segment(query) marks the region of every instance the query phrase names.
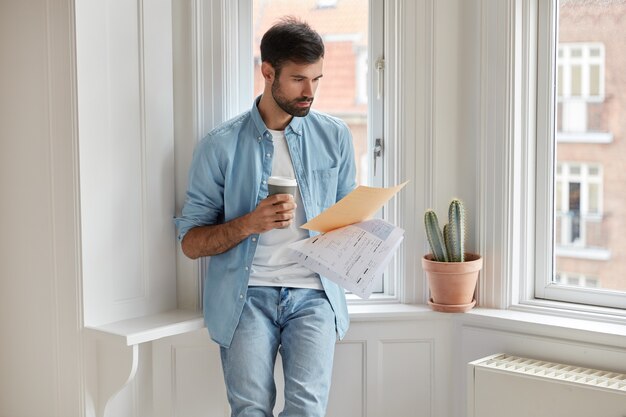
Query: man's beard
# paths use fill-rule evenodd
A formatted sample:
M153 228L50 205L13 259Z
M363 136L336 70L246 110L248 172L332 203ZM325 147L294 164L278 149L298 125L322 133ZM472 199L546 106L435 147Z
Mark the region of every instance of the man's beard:
M303 117L307 115L311 109L311 105L304 107L300 107L296 105L299 103L307 102L312 104L314 98L301 97L293 100L289 100L280 94L280 83L276 77L272 85L272 94L273 98L277 104L282 110L291 115L297 117Z

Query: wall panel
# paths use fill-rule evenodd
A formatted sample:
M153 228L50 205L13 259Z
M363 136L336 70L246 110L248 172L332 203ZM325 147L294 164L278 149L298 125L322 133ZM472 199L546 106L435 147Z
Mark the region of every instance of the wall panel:
M153 342L154 410L154 417L170 417L174 416L187 417L228 417L230 414L228 406L219 356L219 347L209 339L206 328L192 333L160 340Z
M449 321L436 320L430 321L355 322L345 339L336 345L332 385L327 415L331 417L445 416L448 409L436 392L447 394L448 374L447 347ZM202 416L227 417L229 413L223 381L218 347L210 341L207 332L203 329L194 333L165 339L153 342L154 396L156 416ZM284 404L282 374L279 355L276 368L277 394L276 416L281 411ZM436 346L441 346L439 355L435 354ZM440 375L435 378L435 368Z
M80 140L81 207L85 309L85 323L92 326L175 308L175 255L173 218L174 188L172 43L172 15L170 1L99 1L78 0L76 6L79 131Z
M430 402L432 397L433 363L432 345L434 341L426 340L403 340L384 340L380 342L380 355L379 360L381 373L380 384L380 398L382 409L390 415L397 416L430 416L432 408Z
M78 226L78 191L75 95L73 2L68 0L42 1L0 1L0 231L0 393L0 416L22 417L35 416L58 417L84 415L82 388L83 354L81 342L80 241Z
M328 408L328 417L362 417L366 415L366 400L367 372L365 365L367 362L367 342L362 340L352 340L339 342L336 347L333 371L333 379Z

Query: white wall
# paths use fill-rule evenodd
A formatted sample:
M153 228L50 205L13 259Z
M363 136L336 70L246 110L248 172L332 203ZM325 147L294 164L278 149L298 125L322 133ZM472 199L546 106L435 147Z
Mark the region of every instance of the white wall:
M78 211L77 141L74 97L75 80L73 46L73 2L61 0L39 1L15 1L0 1L0 312L0 416L15 417L64 417L81 415L83 409L81 328L82 324L80 278Z
M147 315L176 308L176 270L174 228L174 165L172 15L171 1L77 0L76 5L76 36L78 119L80 138L80 183L85 324L91 326Z

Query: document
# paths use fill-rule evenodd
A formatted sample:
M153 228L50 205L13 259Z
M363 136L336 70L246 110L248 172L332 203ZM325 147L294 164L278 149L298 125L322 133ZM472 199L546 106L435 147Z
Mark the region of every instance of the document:
M396 186L387 188L379 187L375 187L359 186L345 197L322 213L303 225L302 228L324 233L338 228L363 221L371 218L382 208L384 204L405 186L409 182L407 181Z
M342 287L365 299L369 298L372 292L373 283L380 277L389 263L403 239L404 230L381 219L372 219L346 226L314 237L296 242L287 247L287 256L292 260L333 281Z
M404 230L381 219L372 219L376 212L390 199L408 183L406 182L394 187L382 188L360 186L337 203L301 227L309 230L321 232L323 234L293 243L287 247L288 258L331 280L362 298L368 299L372 292L373 284L382 274L403 240Z

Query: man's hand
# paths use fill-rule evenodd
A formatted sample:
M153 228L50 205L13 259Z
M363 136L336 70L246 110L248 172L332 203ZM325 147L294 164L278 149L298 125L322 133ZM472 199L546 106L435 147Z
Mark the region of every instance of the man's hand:
M296 205L291 194L276 194L262 200L252 212L222 224L195 227L189 230L181 243L184 254L193 259L204 256L213 256L227 251L252 234L259 234L277 228L284 228L289 226L295 217Z
M275 194L261 201L254 211L244 217L250 234L262 233L277 228L284 228L289 226L293 221L295 217L295 213L296 205L292 195L288 194Z

